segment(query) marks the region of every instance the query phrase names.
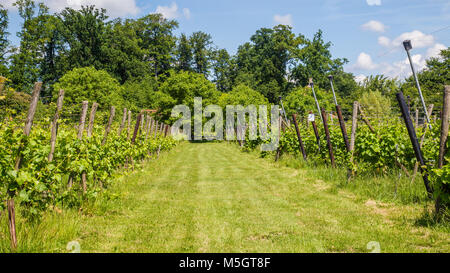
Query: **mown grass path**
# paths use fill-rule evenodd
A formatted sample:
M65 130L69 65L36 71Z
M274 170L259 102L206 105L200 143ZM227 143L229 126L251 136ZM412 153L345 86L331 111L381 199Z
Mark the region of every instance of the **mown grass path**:
M382 252L407 252L450 251L449 233L415 224L421 212L421 207L393 206L383 205L358 199L351 193L330 188L326 182L311 176L308 171L288 168L251 154L242 153L235 145L224 143L205 143L197 144L185 143L164 155L157 161L153 161L141 171L121 179L113 190L121 193L122 197L115 201L104 215L85 217L82 223L82 233L78 239L83 252L370 252L366 245L372 241L379 242Z

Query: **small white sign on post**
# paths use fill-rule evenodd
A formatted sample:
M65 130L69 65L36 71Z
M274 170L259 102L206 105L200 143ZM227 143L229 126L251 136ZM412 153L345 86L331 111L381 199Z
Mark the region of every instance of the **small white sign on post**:
M315 115L313 114L309 114L308 117L308 121L311 122L315 121Z

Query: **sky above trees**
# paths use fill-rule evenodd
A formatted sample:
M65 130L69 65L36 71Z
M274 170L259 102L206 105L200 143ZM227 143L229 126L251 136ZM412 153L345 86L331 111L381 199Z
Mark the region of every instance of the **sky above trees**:
M324 39L334 43L330 50L336 58L346 58L350 61L345 66L345 70L361 77L373 74L384 74L390 77L403 78L411 73L401 43L404 39L411 39L413 43L413 60L419 69L423 68L427 58L436 56L441 49L448 47L450 34L450 3L445 0L325 0L318 1L308 0L281 0L277 1L257 0L233 0L221 1L199 0L157 0L153 1L135 0L42 0L52 11L59 12L65 7L78 8L82 5L94 4L98 7L106 8L110 17L137 18L149 13L161 13L165 18L177 20L180 24L175 34L185 33L189 35L196 31L203 31L211 35L214 42L218 47L227 49L231 54L235 54L239 45L245 43L255 30L264 27L272 27L278 24L286 24L293 27L293 32L312 37L319 28L323 30ZM9 8L10 14L9 38L16 46L19 41L15 34L20 31L21 23L17 10L11 6L13 0L6 0L5 6Z

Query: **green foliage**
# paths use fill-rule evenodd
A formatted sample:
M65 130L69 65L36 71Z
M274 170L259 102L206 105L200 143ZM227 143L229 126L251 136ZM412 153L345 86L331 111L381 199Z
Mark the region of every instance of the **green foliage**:
M9 44L9 42L7 38L8 32L7 33L8 25L8 11L0 3L0 76L2 75L4 76L8 74L6 54L8 50Z
M145 52L146 59L145 60L149 65L150 73L156 77L159 77L159 75L168 73L171 68L171 64L173 63L173 56L176 50L176 37L173 36L173 32L178 26L178 22L166 19L160 14L150 14L135 21L135 29L137 34L141 41L140 46Z
M50 206L69 207L81 207L85 199L95 199L101 189L106 188L113 177L116 169L133 161L141 161L148 158L151 153L155 153L158 149L165 150L169 149L175 145L175 141L170 138L157 137L146 141L143 135L138 136L134 146L125 135L119 136L112 133L105 145L101 145L103 137L103 126L95 127L94 136L89 139L78 140L73 126L61 124L58 131L57 144L53 162L47 160L50 149L50 133L46 128L38 126L34 127L30 136L25 138L21 130L15 130L16 124L12 123L0 130L0 186L0 196L6 196L15 197L21 205L27 209L23 211L25 217L34 219ZM86 173L87 178L88 192L82 197L80 193L80 178L82 173ZM15 161L18 155L22 156L20 170L14 170ZM74 183L72 188L67 187L69 177L73 178ZM19 147L24 147L20 151Z
M391 113L391 104L390 99L382 95L381 91L367 91L369 92L364 92L359 100L360 104L364 107L365 113L366 115L379 118L388 117Z
M190 71L192 68L192 59L193 61L192 47L189 41L189 40L184 33L181 36L178 41L177 52L178 70Z
M216 104L220 94L216 89L214 84L207 80L204 75L192 72L183 71L179 72L172 71L166 81L160 86L160 91L168 97L161 95L163 99L159 102L160 108L160 113L163 119L166 120L170 117L172 108L177 105L185 105L193 109L194 103L194 97L201 97L203 100L203 105L209 105Z
M153 76L147 76L146 77L132 80L126 82L122 87L122 97L125 101L125 105L128 109L136 111L140 111L142 109L156 109L158 106L158 102L161 100L160 96L161 96L160 92L157 92L158 87L158 83Z
M207 78L209 69L209 60L212 53L211 47L212 41L211 35L200 31L195 32L191 35L189 40L193 55L193 63L194 67L193 68L196 73L204 74Z
M318 118L319 119L321 118L317 116L321 114L317 113L317 108L311 88L307 87L303 88L299 87L290 93L287 97L283 99L284 106L286 111L289 116L295 113L303 115L307 114L311 112L315 113ZM331 93L315 87L315 91L317 99L321 108L325 108L326 110L330 110L334 109L333 99L333 95Z
M54 86L54 96L56 97L60 89L65 89L65 95L64 100L66 104L78 104L86 100L99 103L101 108L105 109L112 105L117 106L123 105L121 96L122 92L122 88L117 80L111 77L106 71L98 70L92 67L86 67L84 68L77 68L65 74Z
M37 8L33 0L18 0L13 5L17 7L20 16L23 20L22 30L18 33L18 37L21 39L19 48L15 50L15 51L11 57L10 78L18 91L30 92L33 84L39 79L40 73L40 69L39 65L43 62L44 56L43 57L44 48L47 38L46 34L48 18L48 7L41 3L39 3Z
M257 106L262 105L268 105L268 100L260 93L245 85L241 84L233 88L231 92L222 94L219 99L218 103L219 107L220 105L224 110L227 105L240 105L244 106L253 105Z

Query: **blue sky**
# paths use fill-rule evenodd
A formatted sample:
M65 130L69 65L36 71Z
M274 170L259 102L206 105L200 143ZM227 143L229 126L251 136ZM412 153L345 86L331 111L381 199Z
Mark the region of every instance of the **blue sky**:
M271 27L279 23L292 25L294 33L301 33L311 38L318 29L324 30L324 40L333 42L332 53L334 57L347 58L350 62L345 67L346 71L354 73L360 79L365 75L382 73L392 77L403 78L411 73L401 43L404 39L411 39L413 43L413 59L418 69L424 68L426 58L435 56L440 49L448 47L450 43L450 2L446 0L282 0L273 1L265 0L157 0L153 1L135 0L43 0L54 11L59 11L65 6L77 7L81 5L92 4L106 8L111 16L134 18L158 11L168 18L179 20L180 26L176 33L190 33L200 30L211 34L216 45L221 48L226 48L230 53L235 53L239 45L247 41L256 30L262 27ZM21 22L14 8L10 8L10 39L17 44L16 32L20 29ZM13 0L2 0L8 8Z

